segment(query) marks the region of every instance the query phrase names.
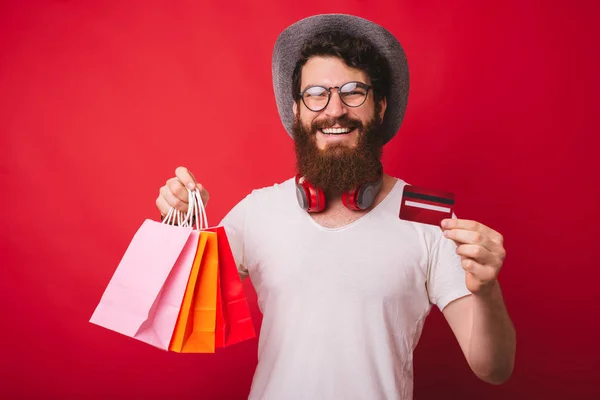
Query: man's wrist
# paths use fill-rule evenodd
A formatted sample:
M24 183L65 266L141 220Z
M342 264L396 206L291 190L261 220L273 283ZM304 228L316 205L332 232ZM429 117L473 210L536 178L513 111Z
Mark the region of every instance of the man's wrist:
M499 289L499 284L497 279L494 280L486 284L481 286L477 292L472 293L473 297L483 300L488 300L496 296L497 292Z

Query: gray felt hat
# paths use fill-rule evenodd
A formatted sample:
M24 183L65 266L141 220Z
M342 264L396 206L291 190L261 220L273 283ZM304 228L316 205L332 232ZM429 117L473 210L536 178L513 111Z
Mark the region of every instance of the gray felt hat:
M283 124L288 133L293 137L293 130L294 116L292 107L294 102L292 94L292 75L304 43L314 35L329 31L341 31L363 39L372 44L388 62L391 74L391 86L387 99L387 108L384 115L382 131L385 143L392 139L399 129L406 109L409 89L409 76L406 56L398 40L386 29L368 20L354 16L342 14L324 14L309 17L296 22L284 30L279 36L274 47L272 61L272 76L275 95L278 111Z

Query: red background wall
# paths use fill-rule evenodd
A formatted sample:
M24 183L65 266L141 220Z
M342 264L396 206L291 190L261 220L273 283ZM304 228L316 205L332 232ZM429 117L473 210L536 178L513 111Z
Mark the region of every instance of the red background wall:
M0 398L166 398L240 399L247 395L256 360L256 340L231 347L215 355L182 355L165 353L87 322L134 232L146 217L156 218L154 203L159 188L179 164L188 166L212 193L208 217L214 224L251 189L288 179L293 172L293 147L278 118L271 87L270 56L277 34L297 19L320 12L348 12L377 21L398 36L406 49L411 69L412 88L406 118L399 134L384 150L386 171L410 182L456 192L458 216L482 221L505 235L508 254L501 277L507 303L518 332L517 364L512 380L499 388L479 382L471 373L439 311L432 312L416 353L415 398L511 399L600 399L597 381L600 354L597 293L599 277L597 252L599 189L598 140L600 3L592 1L482 2L478 0L373 2L355 0L290 2L147 2L3 1L0 10L0 106L2 211L0 296L1 312ZM246 284L257 328L261 321L251 284Z

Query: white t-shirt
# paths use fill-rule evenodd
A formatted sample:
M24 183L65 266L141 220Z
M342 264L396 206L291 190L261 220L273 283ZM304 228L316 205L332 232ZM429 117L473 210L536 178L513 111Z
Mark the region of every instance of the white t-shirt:
M255 190L233 208L223 221L241 276L249 275L256 291L263 318L258 347L258 360L249 399L345 399L412 399L413 385L413 353L432 303L442 309L453 300L469 294L454 242L444 237L439 227L401 220L398 215L405 181L397 180L391 192L380 204L356 221L341 228L330 229L320 226L297 203L294 178L271 187Z

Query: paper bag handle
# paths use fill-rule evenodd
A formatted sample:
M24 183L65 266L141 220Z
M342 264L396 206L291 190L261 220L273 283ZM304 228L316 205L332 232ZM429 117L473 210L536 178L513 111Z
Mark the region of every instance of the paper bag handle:
M188 189L188 210L184 218L181 212L173 207L170 208L162 223L166 224L175 225L176 222L178 226L185 227L193 227L195 223L197 230L206 229L208 228L208 224L205 207L202 201L200 192L197 188L193 191Z

